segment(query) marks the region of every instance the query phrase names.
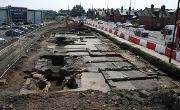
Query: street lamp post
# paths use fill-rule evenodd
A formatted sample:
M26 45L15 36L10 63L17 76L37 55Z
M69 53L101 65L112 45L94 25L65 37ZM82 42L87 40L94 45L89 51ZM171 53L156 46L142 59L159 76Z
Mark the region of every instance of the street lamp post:
M171 63L172 56L174 44L175 36L176 29L176 25L177 21L179 12L179 6L180 0L178 0L177 8L176 12L176 16L174 25L175 25L174 27L173 38L171 46L170 56L169 59L169 63Z

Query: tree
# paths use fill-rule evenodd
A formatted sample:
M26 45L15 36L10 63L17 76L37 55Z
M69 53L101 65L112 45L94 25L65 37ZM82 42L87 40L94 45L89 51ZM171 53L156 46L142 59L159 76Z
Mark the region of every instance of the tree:
M95 10L93 9L88 9L87 13L87 17L93 19L95 18Z
M85 15L85 11L83 7L81 5L78 5L74 6L70 13L71 16L74 17L81 16Z

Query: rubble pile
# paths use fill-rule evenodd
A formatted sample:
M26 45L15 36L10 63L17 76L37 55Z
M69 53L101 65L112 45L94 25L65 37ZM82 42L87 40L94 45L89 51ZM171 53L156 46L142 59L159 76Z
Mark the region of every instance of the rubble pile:
M4 103L0 103L2 109L14 110L14 109L18 110L35 109L39 110L40 109L50 109L61 110L65 109L70 110L101 110L115 110L113 109L120 110L179 110L180 104L178 99L177 101L177 96L174 95L176 94L169 91L164 90L158 91L135 91L121 90L111 91L107 93L103 93L99 91L91 90L87 90L89 91L73 92L60 92L44 94L32 94L16 96L9 96L5 97L6 103L7 101L6 105L1 105Z

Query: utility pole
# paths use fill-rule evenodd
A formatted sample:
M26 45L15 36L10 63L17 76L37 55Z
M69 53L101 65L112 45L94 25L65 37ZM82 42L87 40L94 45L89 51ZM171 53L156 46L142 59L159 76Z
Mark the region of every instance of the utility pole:
M176 27L177 20L179 16L178 17L179 11L179 6L180 0L178 0L177 8L176 12L176 16L174 25L176 25L174 27L173 38L171 46L170 56L169 59L169 63L171 63L172 56L174 44L175 37Z
M129 11L129 18L130 20L131 12L131 0L130 0L130 4Z
M104 2L107 3L107 8L108 10L109 2L108 1Z

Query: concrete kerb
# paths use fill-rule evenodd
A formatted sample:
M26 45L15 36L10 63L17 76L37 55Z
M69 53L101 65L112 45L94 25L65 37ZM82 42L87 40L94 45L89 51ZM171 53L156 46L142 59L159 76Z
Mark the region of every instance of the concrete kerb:
M104 32L102 32L102 31L92 27L90 27L92 30L97 32L101 34L109 39L113 42L118 46L123 49L128 50L134 53L135 54L140 56L156 67L165 72L170 76L174 78L180 78L180 67L179 69L176 65L167 63L161 59L154 56L150 54L143 51L135 46L133 46L133 43L126 43L129 41L123 42L121 38L115 37L110 37L112 36ZM180 54L179 52L178 54Z

